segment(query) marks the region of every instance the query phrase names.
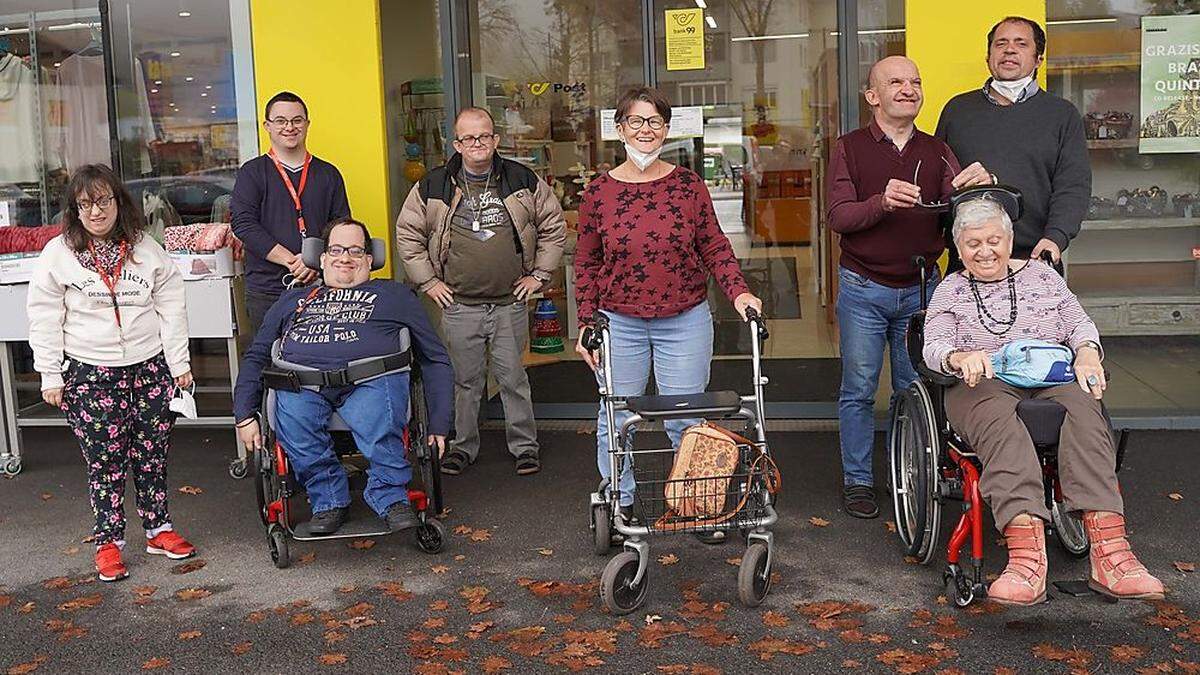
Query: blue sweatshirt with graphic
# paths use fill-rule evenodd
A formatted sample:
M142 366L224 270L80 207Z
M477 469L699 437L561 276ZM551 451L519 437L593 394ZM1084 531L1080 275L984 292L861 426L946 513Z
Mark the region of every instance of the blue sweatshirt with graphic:
M251 347L243 358L234 393L234 413L238 421L248 418L260 408L262 396L262 370L271 364L271 346L282 337L281 357L286 361L321 370L344 369L350 361L397 353L400 330L408 328L413 358L420 368L429 418L427 422L429 434L446 435L452 425L453 373L447 352L414 292L402 284L384 280L371 280L353 288L300 288L287 290L267 313Z

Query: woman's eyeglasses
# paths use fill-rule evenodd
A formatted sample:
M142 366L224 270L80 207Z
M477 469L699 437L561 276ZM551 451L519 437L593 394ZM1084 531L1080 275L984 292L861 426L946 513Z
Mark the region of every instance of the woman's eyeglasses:
M84 214L90 213L94 207L99 207L102 211L106 210L116 202L114 196L106 196L93 200L77 200L76 205L79 213Z
M914 205L915 207L934 211L944 211L949 209L950 205L948 201L944 202L926 203L919 199ZM914 177L912 183L915 185L919 185L918 181L922 160L918 159L914 173ZM953 168L945 157L941 155L941 159L945 165L953 171Z
M636 130L641 129L643 125L648 124L652 130L660 130L666 126L666 120L661 116L657 116L646 118L636 115L630 115L623 118L623 123L631 129Z

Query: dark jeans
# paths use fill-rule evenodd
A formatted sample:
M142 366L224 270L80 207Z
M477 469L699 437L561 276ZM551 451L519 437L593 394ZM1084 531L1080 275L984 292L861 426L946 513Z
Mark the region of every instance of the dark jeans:
M248 323L246 334L250 335L252 340L256 336L265 315L271 307L279 298L280 294L270 294L249 289L245 290L245 300Z

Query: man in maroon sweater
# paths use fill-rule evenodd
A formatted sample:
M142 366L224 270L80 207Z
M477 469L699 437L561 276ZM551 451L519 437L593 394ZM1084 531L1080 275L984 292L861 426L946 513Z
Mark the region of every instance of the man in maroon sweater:
M851 516L874 519L879 512L873 487L874 402L885 348L890 342L890 361L893 392L903 392L916 377L904 343L909 317L919 309L919 271L912 266L913 255L924 255L931 279L936 280L936 262L945 248L939 214L923 205L944 201L957 188L995 182L978 162L963 170L947 144L915 128L914 122L924 100L917 65L903 56L884 58L872 67L865 96L873 114L870 125L840 137L830 160L827 202L829 226L842 237L837 306L842 364L842 379L839 400L840 440L844 474L844 506Z

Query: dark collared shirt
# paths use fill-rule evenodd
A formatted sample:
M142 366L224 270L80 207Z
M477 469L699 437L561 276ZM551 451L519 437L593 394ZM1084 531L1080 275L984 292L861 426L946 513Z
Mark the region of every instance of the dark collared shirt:
M900 287L916 284L920 277L910 261L913 255L924 255L931 268L945 247L939 215L920 208L901 208L887 213L883 207L883 193L890 178L914 183L920 185L922 201L929 203L945 201L954 190L952 180L961 170L957 158L944 142L916 129L901 151L873 120L868 126L840 137L831 156L827 191L828 219L831 229L841 234L841 265L884 285Z

